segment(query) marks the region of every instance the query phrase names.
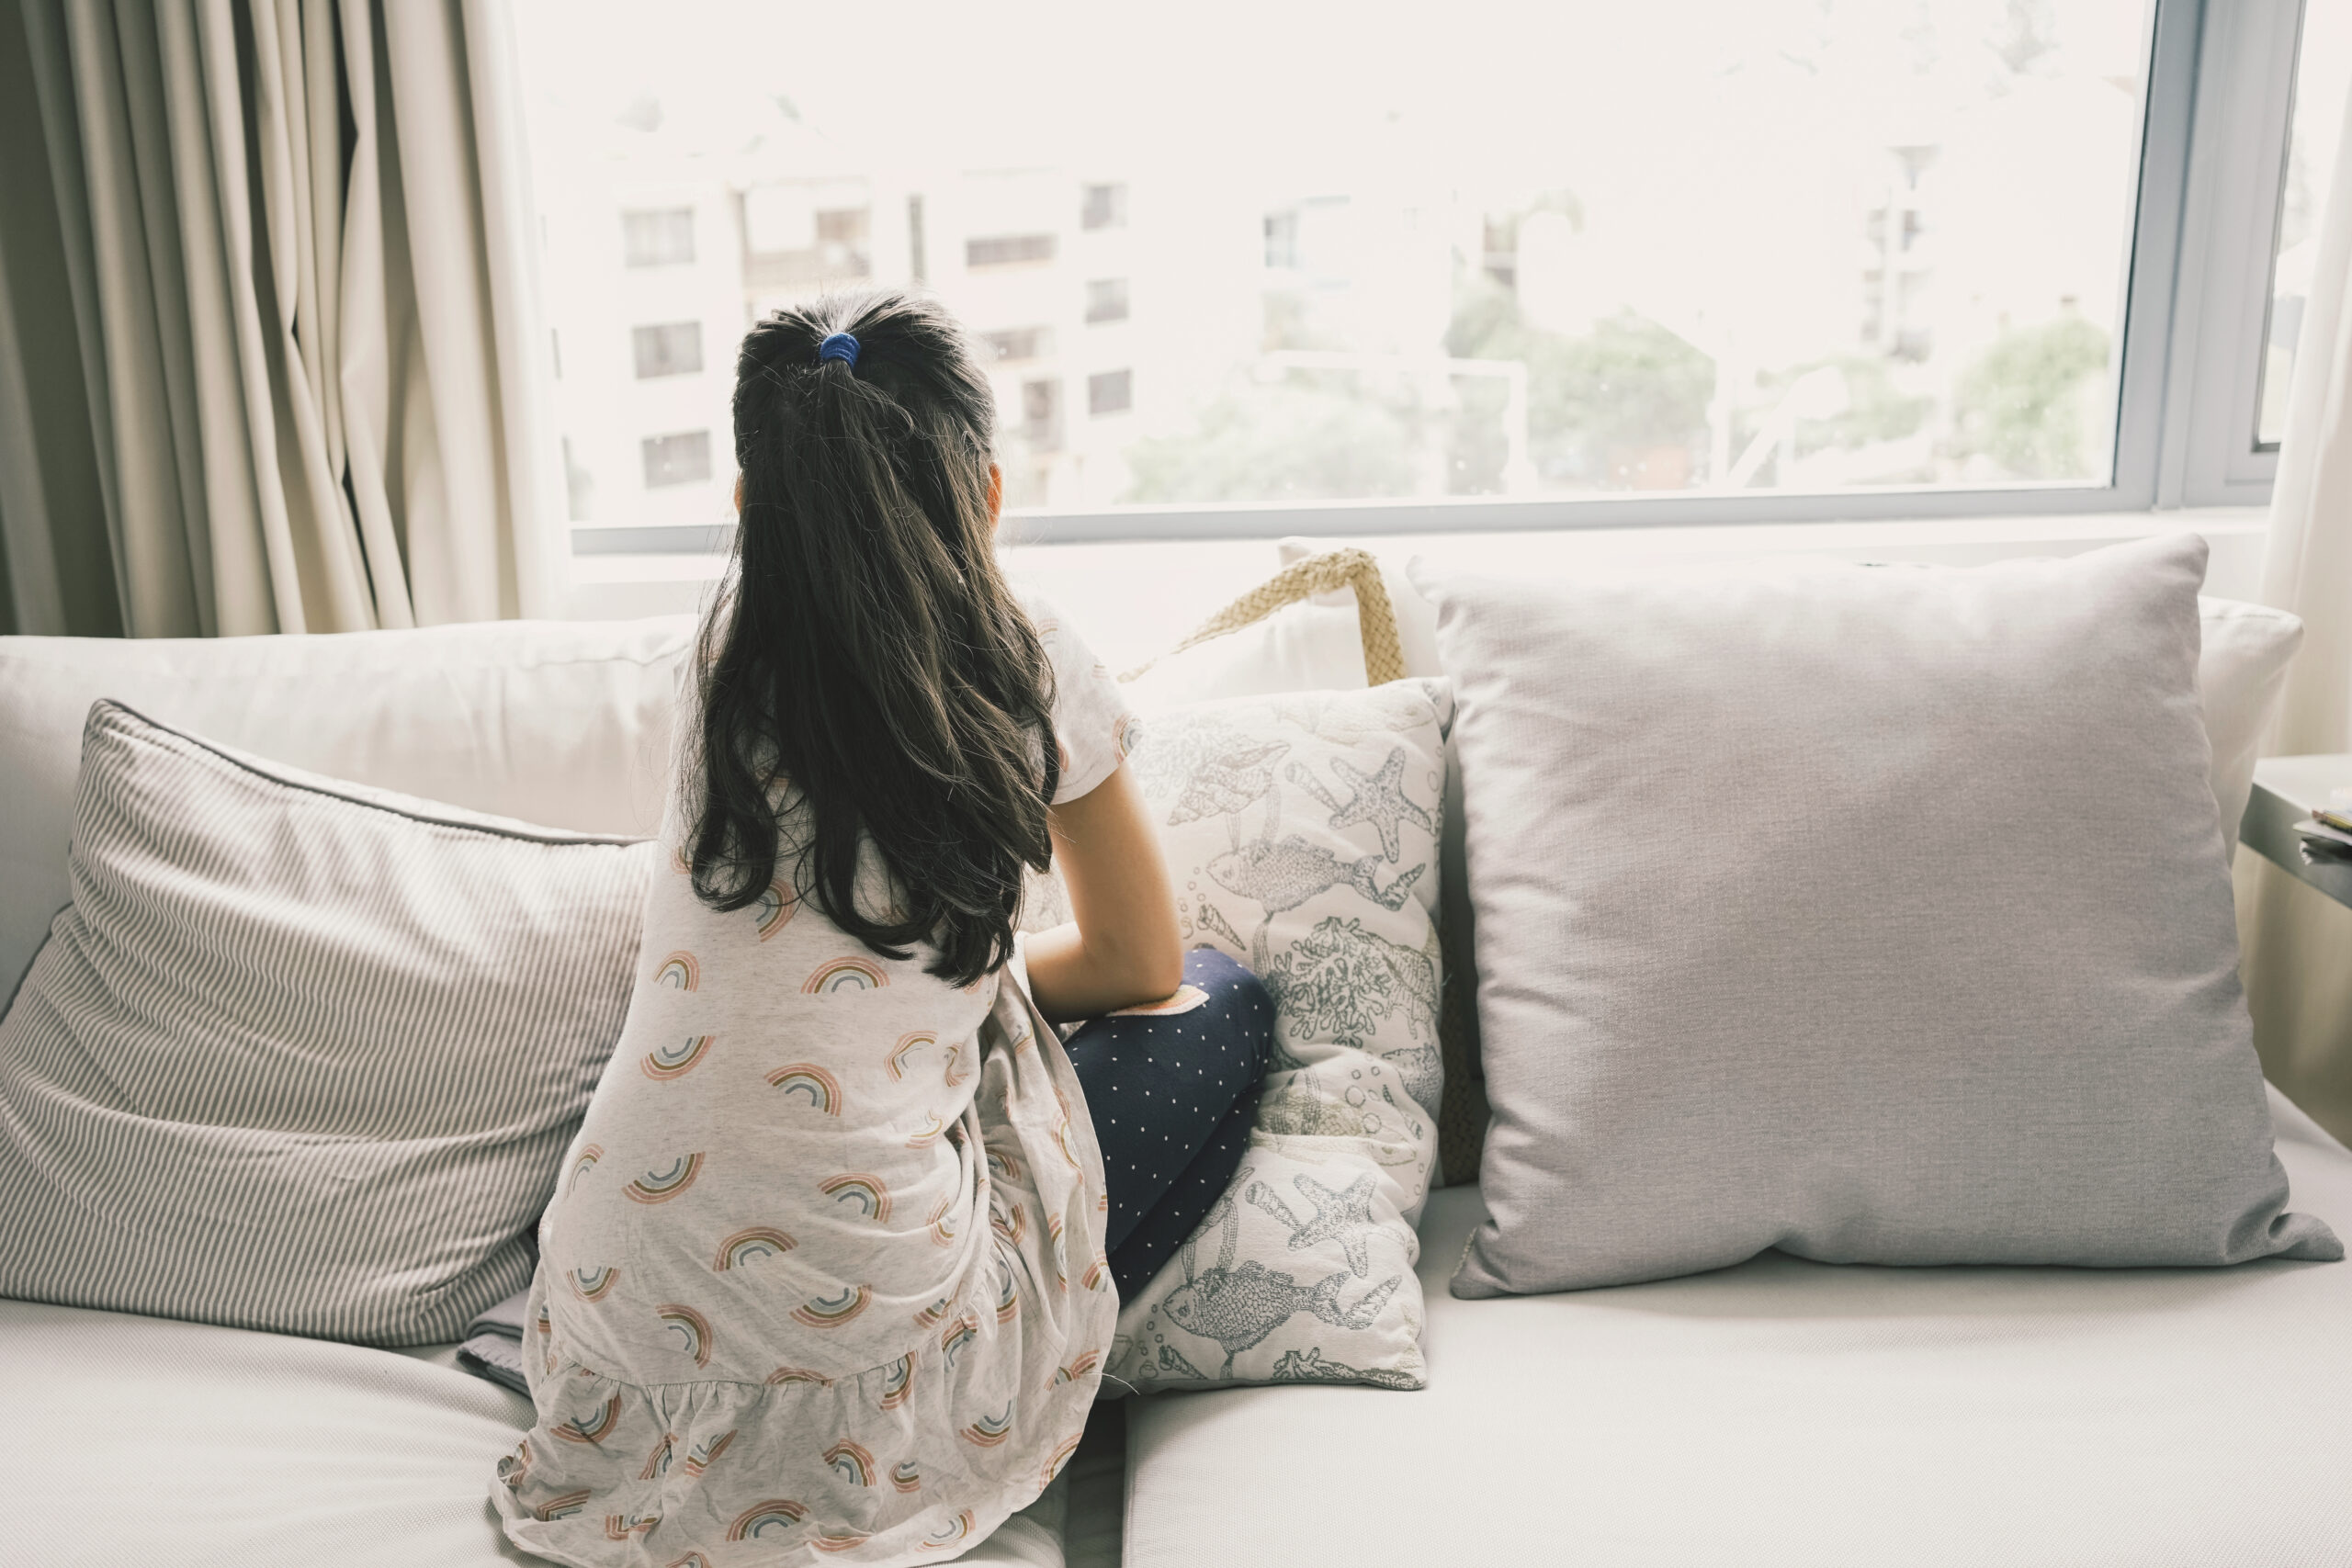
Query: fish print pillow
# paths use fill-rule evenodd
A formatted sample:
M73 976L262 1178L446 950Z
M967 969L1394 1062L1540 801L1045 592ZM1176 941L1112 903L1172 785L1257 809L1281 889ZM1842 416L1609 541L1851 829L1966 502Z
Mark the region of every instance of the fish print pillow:
M1445 732L1453 716L1447 682L1410 679L1360 691L1287 694L1193 705L1145 716L1131 730L1130 762L1160 829L1188 947L1216 946L1256 972L1275 1001L1274 1047L1250 1150L1235 1182L1175 1258L1120 1314L1104 1389L1329 1381L1415 1389L1425 1383L1416 1229L1436 1157L1436 1114L1443 1084L1437 1032L1442 975L1436 931Z

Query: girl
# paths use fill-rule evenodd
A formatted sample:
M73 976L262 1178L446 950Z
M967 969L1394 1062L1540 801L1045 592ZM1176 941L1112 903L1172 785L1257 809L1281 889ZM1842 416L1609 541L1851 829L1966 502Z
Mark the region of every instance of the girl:
M1010 591L993 552L1001 491L989 385L958 328L927 299L891 293L784 310L755 326L741 346L733 411L740 519L732 570L701 636L697 702L647 913L632 1010L545 1215L526 1348L538 1418L491 1489L513 1540L574 1564L912 1563L955 1557L1039 1494L1078 1445L1118 1306L1191 1233L1238 1166L1264 1065L1271 1010L1248 974L1213 953L1181 954L1169 878L1124 755L1129 720L1117 689L1064 621ZM1057 863L1076 921L1017 942L1023 875ZM1091 1018L1066 1049L1048 1020Z

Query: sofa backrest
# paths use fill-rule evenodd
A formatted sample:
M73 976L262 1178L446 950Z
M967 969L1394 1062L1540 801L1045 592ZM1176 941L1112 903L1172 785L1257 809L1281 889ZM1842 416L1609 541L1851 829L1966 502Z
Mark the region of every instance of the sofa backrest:
M5 1004L68 900L67 851L81 731L92 703L109 696L166 724L303 769L550 827L647 835L657 830L667 784L672 713L692 621L679 616L616 623L507 622L408 631L242 638L130 640L0 637L0 1004Z

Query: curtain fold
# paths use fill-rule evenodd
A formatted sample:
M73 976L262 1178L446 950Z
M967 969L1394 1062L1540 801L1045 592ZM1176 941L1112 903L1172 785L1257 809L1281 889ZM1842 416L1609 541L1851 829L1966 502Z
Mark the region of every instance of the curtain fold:
M2316 265L2294 366L2266 546L2263 593L2266 602L2302 617L2307 637L2289 675L2266 755L2352 753L2352 107L2348 107L2324 209ZM2352 913L2246 851L2237 867L2244 973L2266 1074L2338 1137L2352 1138Z
M0 97L20 82L38 112L0 110L10 169L0 196L0 546L13 630L162 636L348 630L553 613L558 592L538 366L536 265L507 17L495 0L0 0ZM98 541L113 604L95 606L74 567ZM54 441L58 410L71 410L80 439Z

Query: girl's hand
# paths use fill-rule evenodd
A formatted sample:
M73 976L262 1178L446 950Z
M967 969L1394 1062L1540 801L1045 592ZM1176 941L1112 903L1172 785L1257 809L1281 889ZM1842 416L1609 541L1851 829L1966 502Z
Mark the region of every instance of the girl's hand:
M1182 983L1183 960L1170 880L1142 796L1128 769L1124 764L1088 795L1049 808L1049 824L1075 921L1029 937L1024 944L1032 993L1041 1011L1054 1022L1088 1018L1170 996Z

